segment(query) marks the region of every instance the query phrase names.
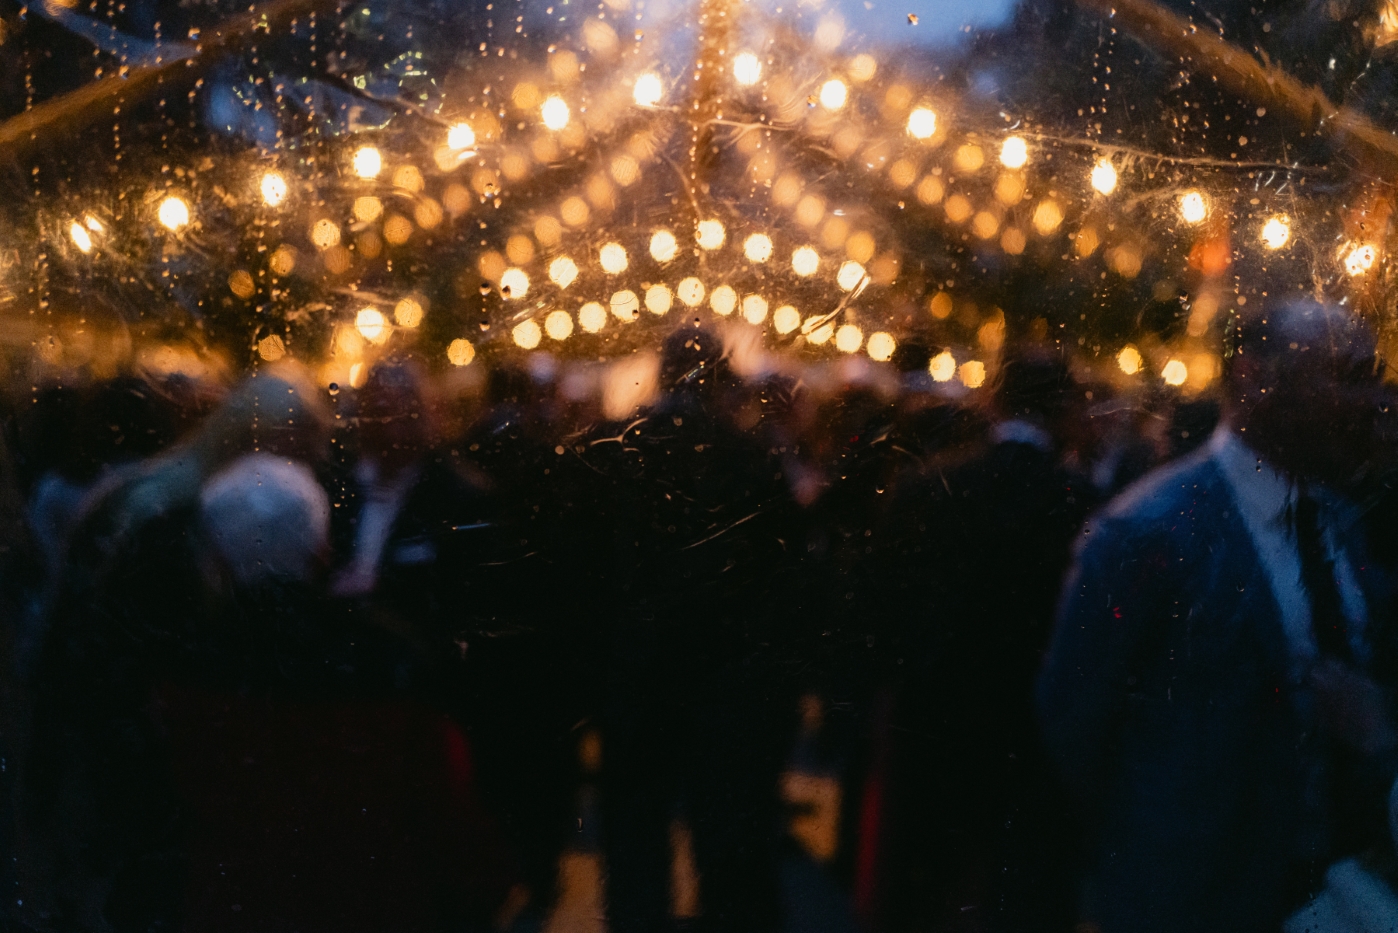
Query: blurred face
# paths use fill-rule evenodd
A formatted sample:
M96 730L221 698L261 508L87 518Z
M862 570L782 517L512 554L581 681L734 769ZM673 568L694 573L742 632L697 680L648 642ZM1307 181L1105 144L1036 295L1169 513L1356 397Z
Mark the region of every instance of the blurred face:
M1377 419L1385 397L1382 388L1383 365L1377 357L1372 338L1366 333L1325 346L1304 345L1302 341L1288 341L1289 349L1273 360L1237 359L1233 378L1232 421L1250 446L1276 466L1295 476L1342 486L1353 478L1375 454Z

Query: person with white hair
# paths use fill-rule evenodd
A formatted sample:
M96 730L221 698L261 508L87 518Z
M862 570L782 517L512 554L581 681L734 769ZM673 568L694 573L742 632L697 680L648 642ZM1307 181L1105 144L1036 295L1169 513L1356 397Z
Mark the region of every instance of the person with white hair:
M310 583L324 565L329 549L330 502L327 494L306 464L260 451L240 458L212 477L200 493L200 525L222 566L237 585L252 588L267 581L282 580Z

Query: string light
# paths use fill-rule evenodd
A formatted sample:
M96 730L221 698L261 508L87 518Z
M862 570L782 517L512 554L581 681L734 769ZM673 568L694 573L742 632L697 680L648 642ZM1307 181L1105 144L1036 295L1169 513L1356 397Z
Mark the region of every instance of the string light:
M890 333L880 331L870 335L866 347L866 351L871 359L880 362L886 362L891 358L896 348L896 341Z
M744 254L748 260L757 263L766 263L773 253L773 244L771 238L765 234L756 233L749 236L744 242Z
M953 354L948 350L944 350L933 357L929 364L929 373L934 381L941 383L948 382L954 377L957 370L957 364Z
M541 328L537 322L531 319L521 322L512 329L512 341L519 347L526 350L531 350L537 347L541 341L542 335Z
M1143 363L1143 358L1139 351L1133 345L1126 345L1117 356L1117 363L1121 371L1127 375L1134 375L1140 371Z
M604 329L607 319L607 311L599 302L587 302L578 310L578 323L586 333L596 333Z
M358 148L354 153L352 159L352 169L357 176L363 179L372 179L377 177L382 169L382 157L380 152L377 148L370 146Z
M575 262L569 256L561 256L552 260L548 268L548 274L550 279L557 287L565 289L577 278L579 271Z
M627 323L634 322L638 317L640 302L636 294L630 290L622 290L613 294L610 301L612 313L620 320Z
M759 325L766 319L769 308L767 300L759 295L751 294L744 297L742 304L742 313L747 322L754 325Z
M828 342L834 334L834 325L828 322L821 324L821 316L814 316L807 319L802 326L802 331L805 335L807 342L812 345L821 346Z
M815 249L809 246L804 246L795 250L792 255L792 269L798 275L804 277L812 275L819 269L819 255Z
M713 291L710 297L710 307L717 314L721 316L731 315L737 306L737 293L731 286L721 285Z
M782 305L773 314L773 326L779 334L786 335L797 329L801 323L801 317L799 312L793 305Z
M858 287L865 279L867 274L862 264L851 260L843 263L837 273L836 280L840 288L845 291L851 291Z
M663 95L663 86L660 77L653 73L645 73L638 78L633 89L633 99L637 105L647 107L656 105L661 99Z
M831 79L823 84L819 93L819 101L825 109L833 111L842 109L846 105L848 94L848 89L844 82L837 79Z
M662 284L649 286L645 295L645 303L647 310L658 316L662 316L668 312L672 306L673 296L669 288Z
M863 342L863 331L855 324L845 324L838 328L835 334L835 344L837 349L844 353L851 354L858 351Z
M702 281L695 277L685 277L677 286L676 293L682 303L690 307L696 307L703 302L705 291Z
M1091 170L1090 177L1090 183L1093 190L1103 195L1110 195L1116 188L1118 181L1118 175L1117 171L1110 161L1104 158L1098 161Z
M1010 169L1019 169L1024 167L1028 160L1028 149L1026 140L1018 136L1010 136L1002 144L999 158L1002 165Z
M561 97L554 95L546 99L541 108L541 115L544 125L550 130L559 131L565 128L570 121L571 113L569 106Z
M573 333L574 325L571 316L565 310L556 310L549 313L545 318L544 329L548 336L555 341L564 341Z
M752 86L760 80L762 69L761 63L757 56L747 51L736 56L734 60L733 70L735 78L741 86Z
M674 259L678 251L678 245L675 236L668 230L659 230L654 233L651 239L649 250L652 258L658 262L665 263Z
M603 270L609 274L616 275L627 270L629 263L627 253L625 249L621 244L613 242L604 245L599 252L599 262Z
M1359 276L1370 270L1377 259L1377 250L1372 244L1360 244L1353 247L1346 255L1344 261L1345 271L1352 276Z
M422 304L414 298L409 297L401 299L394 307L394 320L399 326L410 329L418 327L423 319L424 311Z
M906 125L907 133L916 139L925 140L935 135L937 122L935 112L925 107L915 108L910 114Z
M1185 363L1178 359L1170 359L1162 369L1162 377L1166 384L1173 386L1180 386L1188 379L1188 369Z
M159 221L163 226L172 231L177 231L188 225L191 220L189 204L181 198L176 196L170 196L163 199L158 208L157 214Z
M469 149L475 146L476 140L476 135L471 125L462 121L449 127L447 135L447 145L449 149L457 151Z
M980 387L984 384L986 376L986 368L983 362L976 360L972 360L960 365L959 372L962 383L968 388L974 389Z
M288 184L283 176L276 172L268 172L261 178L260 191L264 204L270 207L277 207L285 201L289 192Z
M391 333L389 324L384 315L375 307L365 307L357 313L355 323L356 329L363 338L375 344L382 344L387 341Z
M458 338L451 341L447 350L448 361L453 365L459 367L467 366L474 360L476 353L474 346L467 340L463 338Z
M1203 221L1207 216L1208 210L1207 203L1203 195L1197 191L1188 191L1180 199L1180 213L1183 220L1189 224L1197 224Z
M90 253L93 248L93 241L89 232L84 226L76 222L71 225L69 232L71 239L80 252L85 254Z
M721 248L726 238L726 231L723 224L717 220L712 219L700 221L696 227L696 241L702 249L712 251Z
M500 277L500 289L502 296L512 300L518 300L523 298L527 295L531 283L528 275L521 268L509 268Z
M1261 239L1265 247L1272 250L1278 250L1285 246L1290 238L1290 224L1288 218L1283 215L1270 217L1261 230Z

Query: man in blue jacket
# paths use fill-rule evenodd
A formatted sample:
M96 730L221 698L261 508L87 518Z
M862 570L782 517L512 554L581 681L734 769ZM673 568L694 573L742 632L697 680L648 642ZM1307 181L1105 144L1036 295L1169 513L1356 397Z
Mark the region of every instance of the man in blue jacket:
M1086 528L1038 688L1046 743L1081 802L1088 835L1081 907L1083 919L1104 932L1276 930L1285 914L1321 885L1329 861L1362 848L1384 832L1381 803L1392 777L1396 738L1387 689L1390 650L1382 617L1389 599L1343 491L1373 457L1383 375L1372 331L1350 310L1299 298L1243 323L1226 367L1224 421L1207 446L1128 489Z

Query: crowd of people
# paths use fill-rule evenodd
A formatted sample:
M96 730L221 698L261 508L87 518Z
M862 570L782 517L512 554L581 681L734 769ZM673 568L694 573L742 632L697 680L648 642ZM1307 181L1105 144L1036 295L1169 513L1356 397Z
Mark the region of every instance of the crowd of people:
M1386 807L1398 760L1391 483L1398 474L1387 389L1372 333L1346 310L1307 299L1279 305L1243 325L1215 396L1081 382L1057 346L1011 341L986 390L954 397L926 378L935 348L908 340L893 359L901 380L814 387L789 375L738 376L716 331L681 325L662 347L657 398L619 420L561 394L545 368L498 361L477 398L454 397L409 352L378 361L358 388L316 385L294 365L267 366L229 387L138 377L42 386L12 401L3 432L3 719L0 737L6 913L19 928L63 930L538 930L550 914L564 851L590 846L602 856L608 930L1012 930L1277 930L1322 897L1335 865L1357 857L1371 878L1398 878ZM679 910L678 863L692 863L693 902Z

